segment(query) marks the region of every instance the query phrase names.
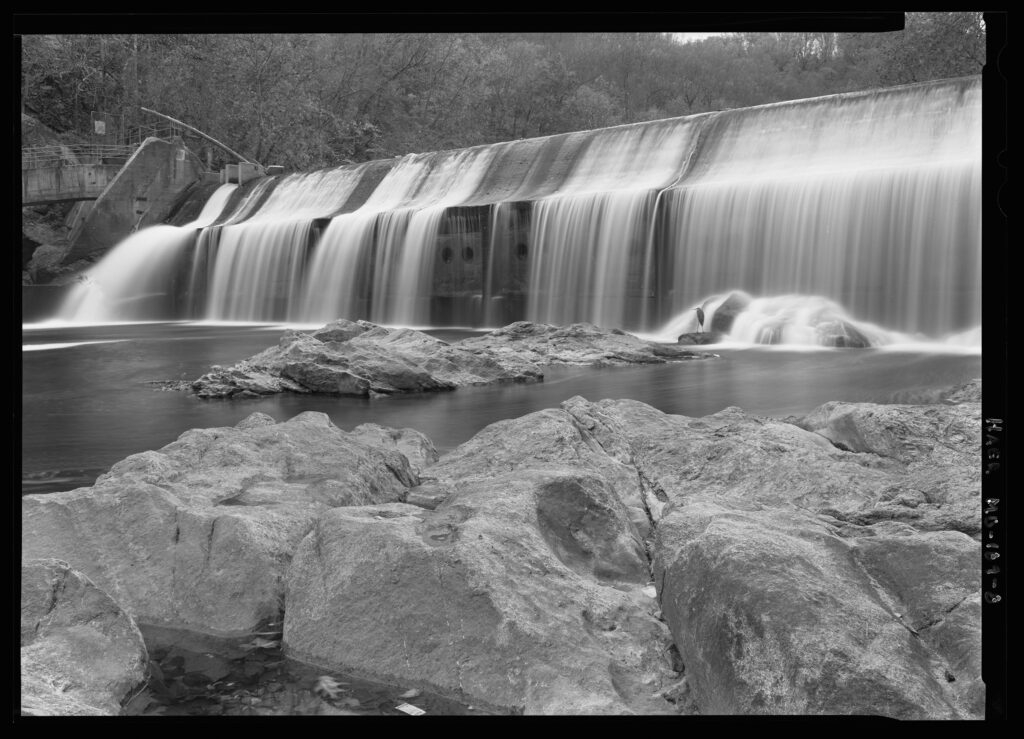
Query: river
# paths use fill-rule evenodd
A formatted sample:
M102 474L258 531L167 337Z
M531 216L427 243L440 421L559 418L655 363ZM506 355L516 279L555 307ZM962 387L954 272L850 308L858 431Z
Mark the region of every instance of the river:
M719 359L648 366L599 368L549 367L543 383L469 387L450 392L366 399L307 395L282 395L250 400L200 400L184 392L161 390L154 382L196 378L214 364L230 365L275 343L285 327L279 325L174 322L81 326L30 324L23 325L22 462L22 493L48 493L91 485L97 476L128 455L162 447L190 428L230 426L257 410L282 421L307 410L324 411L343 430L368 422L395 427L410 427L425 433L444 454L492 422L555 406L570 397L639 399L669 413L700 417L734 405L756 414L777 417L804 414L828 400L887 402L910 400L922 393L981 376L981 355L975 350L904 347L798 350L782 347L736 345L713 349ZM428 332L450 342L480 332L468 330L444 329Z

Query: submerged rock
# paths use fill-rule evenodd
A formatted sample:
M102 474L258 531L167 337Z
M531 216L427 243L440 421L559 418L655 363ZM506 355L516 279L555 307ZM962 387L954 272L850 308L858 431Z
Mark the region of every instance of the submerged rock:
M747 309L752 299L748 294L741 292L733 292L716 307L711 318L709 327L711 331L726 334L730 332L737 316Z
M819 323L814 327L817 334L818 343L824 346L852 348L867 348L872 346L871 341L859 330L848 321L835 320Z
M433 450L428 440L411 430L397 432L387 445L370 438L368 429L350 434L335 427L324 413L306 412L280 424L264 414L253 414L233 428L193 429L162 449L133 455L116 464L90 488L23 498L23 553L25 557L59 557L85 573L143 623L185 626L202 631L232 633L252 630L262 621L280 616L284 590L283 575L295 548L323 511L338 506L396 501L420 481L399 448L415 446L426 460Z
M85 575L72 569L64 562L53 559L23 560L21 571L21 714L37 716L119 715L124 698L145 682L148 657L142 636L132 618L106 593L95 586Z
M554 363L589 365L647 363L709 357L671 346L644 341L619 330L606 330L587 324L558 327L521 322L487 334L451 344L412 329L390 329L362 321L338 320L310 334L286 331L277 345L229 368L216 368L188 385L190 389L202 398L251 397L280 392L317 393L358 396L451 390L461 386L509 382L530 382L543 380L543 366Z

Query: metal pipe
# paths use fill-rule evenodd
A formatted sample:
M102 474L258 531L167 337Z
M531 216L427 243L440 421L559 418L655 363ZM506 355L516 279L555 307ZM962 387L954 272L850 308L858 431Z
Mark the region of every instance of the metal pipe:
M238 159L243 162L260 166L258 162L254 162L231 149L221 142L191 126L174 118L147 108L140 106L141 110L159 116L187 129L208 140Z

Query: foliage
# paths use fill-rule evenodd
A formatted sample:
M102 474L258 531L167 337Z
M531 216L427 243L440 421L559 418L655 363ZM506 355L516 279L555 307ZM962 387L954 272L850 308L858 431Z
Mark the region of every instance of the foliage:
M25 111L57 131L88 132L93 111L106 111L127 126L156 122L138 108L142 105L186 122L259 162L306 170L418 152L440 150L833 93L980 73L985 54L984 25L980 13L908 13L905 31L877 34L793 33L724 34L689 44L665 33L355 34L283 34L43 35L22 37L21 93Z

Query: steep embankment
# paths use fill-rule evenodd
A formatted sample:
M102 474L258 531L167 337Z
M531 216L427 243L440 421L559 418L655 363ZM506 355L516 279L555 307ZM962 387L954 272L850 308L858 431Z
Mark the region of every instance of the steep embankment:
M60 273L60 264L69 246L68 236L77 214L82 208L82 203L68 203L28 206L22 208L22 256L23 280L25 284L48 282ZM21 147L63 147L70 156L70 146L82 144L82 138L75 133L57 133L31 116L21 113Z

